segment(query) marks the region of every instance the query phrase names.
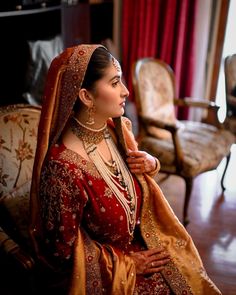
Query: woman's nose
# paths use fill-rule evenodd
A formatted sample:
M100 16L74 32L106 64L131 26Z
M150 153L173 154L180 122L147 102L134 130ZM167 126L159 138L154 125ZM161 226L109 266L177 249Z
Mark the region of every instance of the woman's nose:
M121 94L122 92L122 97L128 97L129 96L129 92L127 88L126 87L122 81L122 90Z

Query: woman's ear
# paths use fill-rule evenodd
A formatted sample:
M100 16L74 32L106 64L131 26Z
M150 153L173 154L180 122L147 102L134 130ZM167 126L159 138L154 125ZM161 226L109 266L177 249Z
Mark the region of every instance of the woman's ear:
M93 98L89 91L87 89L83 88L81 88L79 92L79 97L83 104L89 108L91 108L93 105Z

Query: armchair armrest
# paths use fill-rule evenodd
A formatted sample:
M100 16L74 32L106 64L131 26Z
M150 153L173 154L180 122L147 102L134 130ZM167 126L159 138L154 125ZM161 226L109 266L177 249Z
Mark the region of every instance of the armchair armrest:
M201 99L196 100L192 100L191 98L186 97L182 99L174 99L174 104L180 107L197 107L202 108L213 109L217 112L220 107L215 102Z
M141 119L145 126L155 126L155 127L167 130L170 132L171 132L173 144L174 144L175 158L176 165L178 169L180 169L183 162L183 153L179 138L178 134L177 130L178 132L179 127L175 124L165 123L165 122L154 119L148 117L142 116Z
M176 132L177 132L178 128L175 124L167 123L164 122L159 120L143 116L141 116L141 120L144 124L146 126L154 126L163 129L168 130L172 134Z
M208 111L208 114L207 119L203 120L206 123L213 125L219 128L223 128L223 124L220 123L217 114L220 107L220 106L215 103L216 102L205 100L200 99L196 100L193 100L190 98L187 97L183 99L174 99L174 104L179 107L194 107L203 108Z

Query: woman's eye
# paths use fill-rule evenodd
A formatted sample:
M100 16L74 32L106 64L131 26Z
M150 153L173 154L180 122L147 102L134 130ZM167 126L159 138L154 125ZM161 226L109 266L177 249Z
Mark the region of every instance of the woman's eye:
M117 86L119 82L119 80L115 81L112 83L113 88L114 87Z

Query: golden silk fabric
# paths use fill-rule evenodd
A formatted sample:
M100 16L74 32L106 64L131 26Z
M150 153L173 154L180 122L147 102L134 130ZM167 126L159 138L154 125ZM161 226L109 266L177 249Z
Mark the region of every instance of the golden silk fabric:
M135 283L135 267L133 261L126 256L115 252L113 248L108 245L101 245L89 239L89 237L83 232L79 230L79 233L75 250L74 267L72 277L72 284L68 295L102 294L125 295L129 295L133 294ZM86 252L93 253L93 259L91 268L89 268L89 260L86 261ZM100 284L102 280L98 280L99 274L101 277L101 269L106 282L106 286ZM98 284L94 286L89 279L91 275L95 275Z
M167 265L162 273L163 276L171 287L175 294L222 294L207 275L198 252L190 236L175 215L164 196L161 190L155 181L150 176L145 174L146 175L136 175L143 189L143 204L141 216L141 233L149 249L162 246L166 248L172 258L172 262ZM122 132L124 139L126 148L133 150L135 146L133 135L130 131L129 124L122 124Z
M143 238L149 248L165 246L168 250L173 260L162 273L175 294L221 294L205 273L201 260L191 238L177 219L158 186L148 175L138 176L138 178L143 189L144 198L141 219L141 230ZM38 190L42 165L48 150L51 145L57 141L70 116L85 74L91 55L99 45L80 45L66 50L60 56L53 60L48 73L38 134L38 143L36 152L31 190L31 222L30 231L36 252L40 258L40 254L37 241L41 234L40 217L38 213ZM102 275L106 276L106 280L110 295L128 295L133 294L136 276L134 263L131 258L116 251L109 245L101 245L90 239L84 231L79 230L74 252L74 264L69 295L76 295L91 294L88 277L89 262L86 255L92 251L94 257L93 270L99 274L99 265L102 265ZM119 118L114 120L116 133L124 149L136 150L137 146L133 135L130 131L130 122ZM98 286L96 294L104 294L103 286Z

